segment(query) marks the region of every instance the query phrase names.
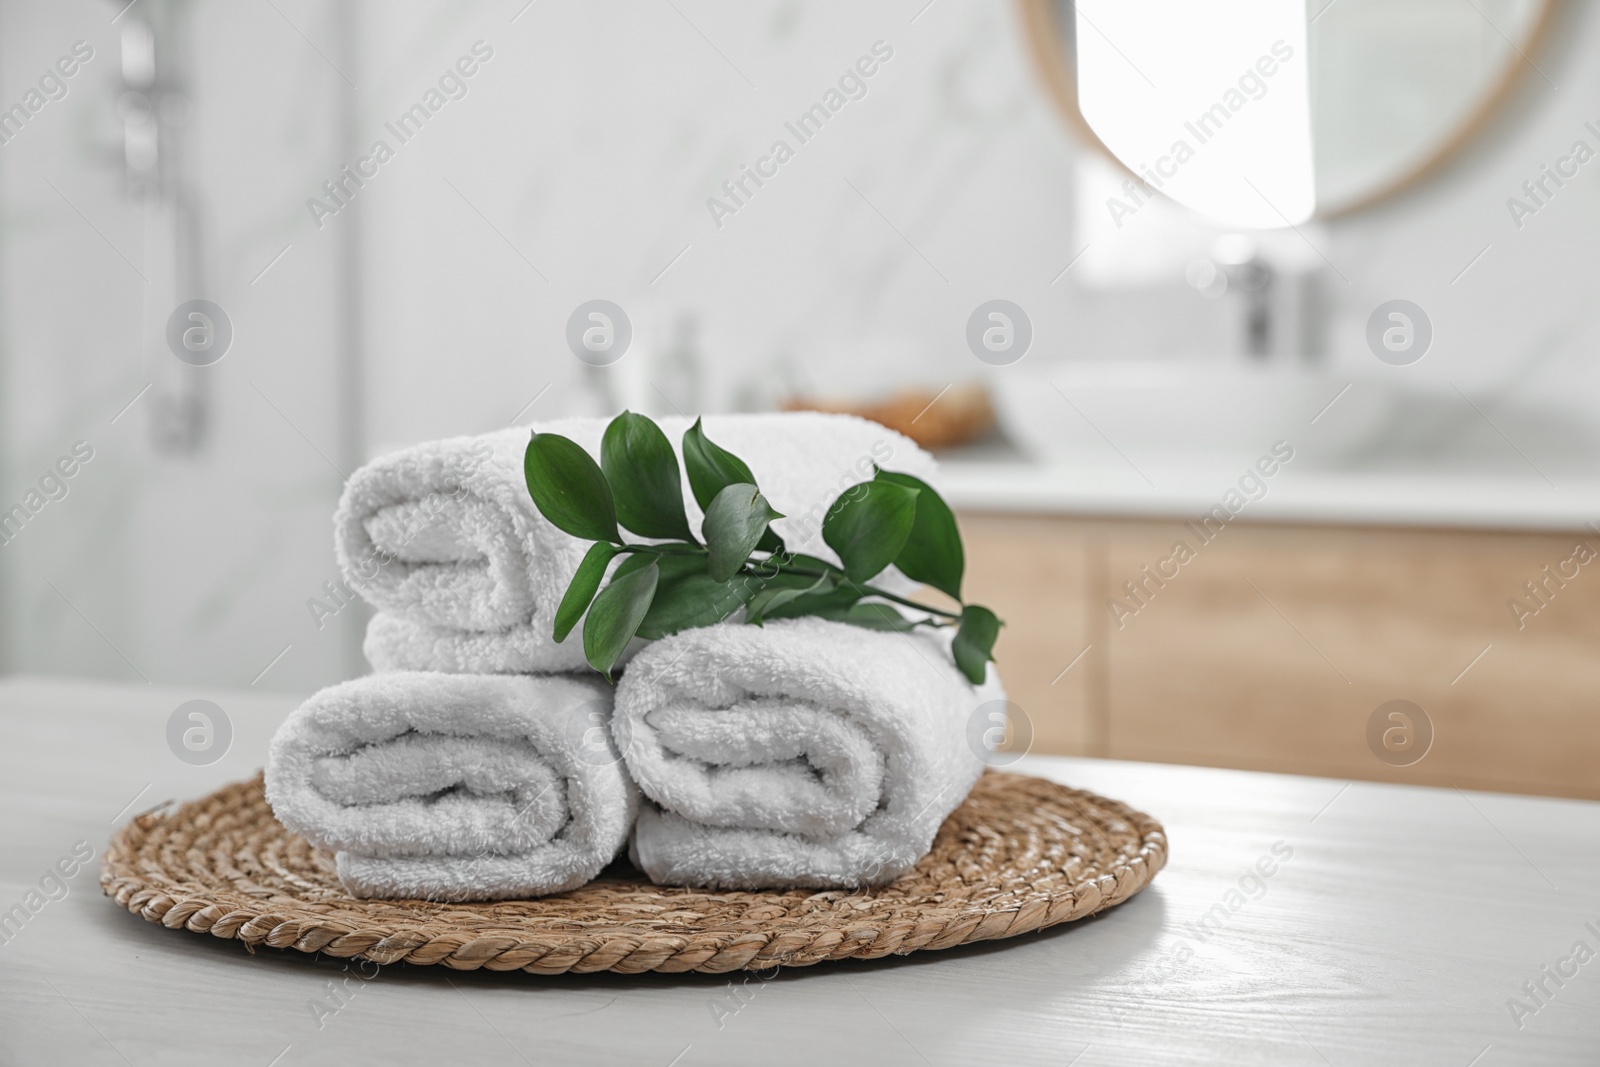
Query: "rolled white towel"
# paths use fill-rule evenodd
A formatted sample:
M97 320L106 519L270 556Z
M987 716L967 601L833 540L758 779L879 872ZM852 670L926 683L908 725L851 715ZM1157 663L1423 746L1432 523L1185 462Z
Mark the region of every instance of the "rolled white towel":
M563 891L586 883L621 852L636 814L639 799L609 735L612 690L595 676L456 675L398 671L368 676L323 689L294 711L272 739L265 775L266 795L281 823L321 848L335 850L338 875L348 891L359 897L402 897L454 901L524 898Z
M531 623L488 632L425 625L400 616L379 612L369 621L363 644L364 655L375 671L419 669L455 673L536 673L555 670L587 670L582 653L581 628L560 645L553 644L548 626L541 630Z
M349 478L335 517L337 555L348 582L381 613L370 626L364 650L377 670L573 671L585 667L581 635L558 644L551 638L555 611L588 545L556 529L538 512L527 490L522 466L530 429L514 428L485 435L424 443L374 459ZM708 438L746 461L771 504L786 516L773 526L793 550L836 561L820 535L822 516L844 488L873 477L873 465L912 474L937 487L936 462L912 441L884 427L852 416L802 412L778 414L706 416L703 426ZM575 419L540 424L536 429L566 435L597 457L607 419ZM668 418L657 421L680 454L686 419ZM685 483L685 502L692 529L698 529L702 514ZM896 592L912 584L893 572L879 583Z
M837 887L887 883L925 856L943 819L960 804L985 767L982 747L970 741L970 723L991 721L978 709L1005 696L992 666L984 686L972 687L955 668L943 635L876 632L811 617L752 626L735 624L688 630L648 645L627 667L617 689L613 729L635 781L652 804L643 806L629 851L634 861L657 883L745 889L794 886Z

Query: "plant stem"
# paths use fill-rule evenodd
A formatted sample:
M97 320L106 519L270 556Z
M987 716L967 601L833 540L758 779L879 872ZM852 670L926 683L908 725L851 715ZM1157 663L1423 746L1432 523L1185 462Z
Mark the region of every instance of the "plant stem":
M960 613L952 612L915 602L869 585L857 586L868 594L895 602L905 606L949 619L956 619L960 617Z
M697 546L680 543L669 543L656 545L628 544L617 545L617 554L636 553L647 553L661 555L708 555L707 550L702 546Z
M961 614L916 602L870 585L856 583L840 568L829 565L826 571L785 565L781 560L776 563L777 570L769 573L758 570L742 570L745 574L760 579L769 579L777 573L786 573L815 578L834 577L841 579L868 595L893 602L909 608L951 620L959 619ZM667 543L658 545L624 544L617 547L617 554L638 553L685 555L709 555L708 551L704 546L679 543ZM769 555L765 560L745 562L744 568L756 568L773 563L773 556Z
M859 589L865 594L888 600L921 611L951 619L958 619L961 614L918 603L870 585L856 584L841 568L831 567L825 572L799 567L786 567L780 562L778 566L778 572L811 577L840 577L853 586ZM755 577L772 577L756 573Z

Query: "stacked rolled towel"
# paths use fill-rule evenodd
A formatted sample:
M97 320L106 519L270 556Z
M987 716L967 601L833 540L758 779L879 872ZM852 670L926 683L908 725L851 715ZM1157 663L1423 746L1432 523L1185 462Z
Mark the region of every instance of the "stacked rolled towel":
M364 466L348 480L335 520L336 551L347 580L378 612L369 625L363 652L377 670L403 669L482 673L586 670L581 640L553 641L553 615L588 545L553 527L533 505L522 468L530 430L514 428L485 435L425 443L385 455ZM852 416L814 413L706 416L703 429L714 442L746 460L771 505L786 516L772 524L792 549L837 562L819 534L822 515L844 487L873 478L873 464L936 483L935 461L910 440L883 427ZM576 419L540 424L538 430L566 435L597 457L606 419ZM657 421L678 449L687 420L668 418ZM906 591L911 584L892 572L876 583L893 591ZM691 495L685 494L691 526L697 530L702 516Z
M528 898L584 885L622 851L635 817L639 799L609 735L612 690L596 676L455 675L423 672L396 672L368 676L323 689L294 712L273 738L266 770L266 794L280 822L319 847L335 851L336 869L345 888L358 897L401 897L451 901Z
M754 625L731 624L688 630L649 645L631 661L617 687L613 728L633 779L652 802L642 807L629 853L634 862L658 883L730 888L840 887L886 883L912 867L929 849L940 824L964 799L985 766L980 748L968 742L968 725L980 707L1005 696L992 665L984 685L972 687L953 666L947 641L933 635L876 632L812 617Z
M985 685L971 686L952 663L948 633L889 633L811 618L691 629L636 648L615 690L587 667L581 640L553 641L553 615L588 545L556 529L533 505L522 472L528 429L416 445L376 459L350 477L335 520L337 553L350 585L376 608L364 649L378 673L320 691L293 713L272 741L266 773L266 794L281 823L334 855L341 881L353 895L461 901L527 898L574 888L591 880L627 846L634 862L659 883L739 888L851 886L889 882L926 854L943 819L964 799L985 764L967 729L984 704L1004 697L992 667ZM872 478L874 465L936 483L935 461L907 438L852 416L802 414L707 417L706 436L746 461L771 504L786 516L772 524L790 549L838 562L820 536L822 518L843 489ZM567 436L598 457L606 420L566 420L537 427ZM914 585L891 568L873 584L900 593ZM678 449L688 422L666 418L659 424ZM691 527L699 528L701 512L685 492Z

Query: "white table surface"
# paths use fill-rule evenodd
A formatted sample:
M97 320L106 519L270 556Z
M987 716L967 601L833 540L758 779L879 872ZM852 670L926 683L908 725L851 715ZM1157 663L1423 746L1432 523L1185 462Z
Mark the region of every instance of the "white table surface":
M1171 861L1149 890L1101 916L1016 940L874 962L842 962L754 977L736 995L728 975L538 976L395 966L362 981L341 1011L320 1021L310 1004L345 974L346 963L165 929L120 909L97 888L98 860L113 825L167 798L187 798L254 771L291 698L16 678L0 683L0 912L16 904L78 840L91 843L98 858L0 949L0 1064L277 1065L383 1063L738 1065L837 1062L888 1064L1436 1064L1444 1066L1600 1062L1600 957L1586 963L1518 1026L1507 1002L1583 941L1600 953L1600 804L1231 771L1079 759L1029 758L1020 768L1122 799L1162 819L1170 835ZM187 766L168 750L163 730L171 710L194 696L217 700L235 727L230 752L210 767ZM1190 928L1278 843L1293 855L1201 941Z

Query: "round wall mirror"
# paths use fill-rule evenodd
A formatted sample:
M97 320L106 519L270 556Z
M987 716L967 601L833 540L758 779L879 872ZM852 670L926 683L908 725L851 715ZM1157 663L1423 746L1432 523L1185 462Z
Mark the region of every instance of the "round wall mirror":
M1186 0L1019 0L1030 45L1046 86L1083 139L1168 196L1227 223L1267 226L1341 215L1376 203L1428 178L1477 135L1522 79L1551 80L1538 66L1540 47L1554 22L1559 0L1236 0L1220 6Z

